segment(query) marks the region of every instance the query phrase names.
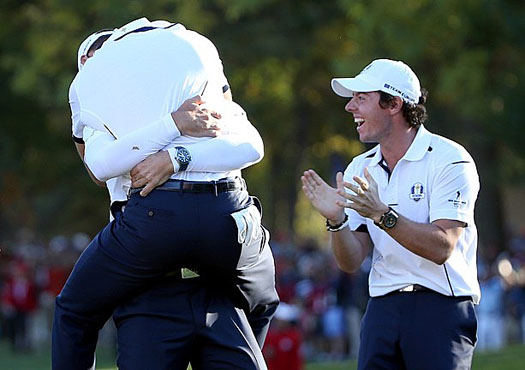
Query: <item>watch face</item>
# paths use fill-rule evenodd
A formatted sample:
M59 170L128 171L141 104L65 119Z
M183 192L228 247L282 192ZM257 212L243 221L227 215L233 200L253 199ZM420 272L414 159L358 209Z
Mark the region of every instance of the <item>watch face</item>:
M388 215L385 215L384 223L383 223L386 228L391 228L395 226L397 222L397 218L394 214L390 213L386 214Z
M189 163L191 160L191 156L189 152L186 148L179 148L176 155L177 156L177 160L182 163Z

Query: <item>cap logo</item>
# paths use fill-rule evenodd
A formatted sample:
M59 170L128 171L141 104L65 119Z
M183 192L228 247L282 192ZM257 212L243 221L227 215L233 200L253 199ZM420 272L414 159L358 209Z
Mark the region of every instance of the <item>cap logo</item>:
M413 102L414 100L409 96L405 93L399 89L387 83L385 83L384 86L385 89L391 90L399 94L405 99Z

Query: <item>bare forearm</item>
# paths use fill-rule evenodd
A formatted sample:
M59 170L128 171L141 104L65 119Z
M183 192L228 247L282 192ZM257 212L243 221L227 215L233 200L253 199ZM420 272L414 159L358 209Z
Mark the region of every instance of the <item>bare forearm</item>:
M405 248L417 255L438 264L443 264L451 255L460 233L461 227L453 233L450 229L448 232L437 224L427 224L414 222L401 215L400 215L397 223L395 227L387 231L389 235ZM437 222L450 223L457 223L454 221L440 220Z
M346 229L336 232L331 233L331 243L333 252L339 268L346 272L351 273L358 270L369 251L370 245L365 239L370 239L367 233L358 233L350 231L347 227Z

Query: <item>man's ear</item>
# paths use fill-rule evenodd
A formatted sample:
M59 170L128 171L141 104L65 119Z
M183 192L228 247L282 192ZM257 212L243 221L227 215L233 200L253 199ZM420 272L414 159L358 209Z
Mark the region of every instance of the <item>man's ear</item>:
M396 96L395 95L393 100L391 100L389 110L390 108L391 113L395 114L402 111L403 105L403 101L400 97Z
M82 65L84 65L88 58L86 55L82 55L80 61Z

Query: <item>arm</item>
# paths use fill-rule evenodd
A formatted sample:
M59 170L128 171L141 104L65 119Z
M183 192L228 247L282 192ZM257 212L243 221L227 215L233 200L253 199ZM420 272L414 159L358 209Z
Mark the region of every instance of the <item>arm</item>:
M83 128L80 122L80 106L77 95L74 80L70 87L69 94L69 101L70 107L72 114L71 118L72 120L72 136L75 146L80 157L90 177L98 186L105 187L105 183L97 179L92 173L89 169L84 160L85 152L85 145L83 137L89 135L94 131L88 127Z
M344 202L344 198L338 193L343 189L343 178L342 173L337 173L337 189L330 187L314 170L309 170L304 172L301 178L303 191L311 203L318 211L332 225L336 225L342 223L345 218L344 208L339 203ZM334 254L339 267L344 271L349 273L357 271L371 248L372 244L369 236L367 232L352 231L348 226L339 231L331 233L331 243Z
M75 146L80 157L88 174L92 180L95 184L101 187L105 187L106 186L105 182L99 181L92 173L85 162L84 163L85 145L86 144L75 141ZM84 134L88 130L90 130L87 126L84 130Z
M260 161L264 155L264 145L260 134L247 118L246 114L240 106L232 102L225 102L227 111L222 118L224 122L223 131L225 134L209 140L190 145L185 146L190 152L192 159L186 171L199 172L223 172L243 169L252 165ZM176 173L178 170L178 163L174 160L175 156L175 149L173 148L168 150Z
M405 248L416 254L437 264L444 264L452 253L463 229L467 224L467 215L464 217L457 214L446 216L442 218L436 212L437 218L430 223L424 223L414 222L400 214L396 226L385 231L394 239ZM358 186L344 181L344 186L352 191L352 195L343 190L337 192L351 202L339 201L340 206L353 209L363 216L378 222L382 214L388 211L388 206L380 201L376 182L369 173L365 168L365 180L355 175L354 179ZM437 185L448 186L455 189L459 189L455 186L462 182L461 189L469 188L469 180L465 177L451 181L450 176L455 176L450 173L439 179ZM476 196L468 202L473 204ZM454 194L456 190L452 190L447 194ZM434 193L440 192L435 188ZM433 205L431 203L431 215ZM449 203L445 199L444 203Z
M155 153L167 145L180 133L173 121L171 115L168 114L151 124L133 132L117 140L108 133L97 131L98 134L86 140L85 155L85 162L96 178L102 181L127 173L135 165L151 154Z
M219 114L200 107L202 103L200 95L185 101L177 111L166 115L154 122L121 138L117 139L108 134L99 135L86 146L86 162L93 173L99 180L104 180L121 175L128 172L139 162L162 149L176 138L182 134L198 137L215 137L220 129L218 125Z
M192 158L187 170L195 171L216 172L230 171L245 168L261 160L264 154L263 142L257 130L250 123L244 114L237 118L238 122L229 134L197 143L184 146L190 151ZM145 187L141 192L141 196L145 196L157 186L168 180L173 173L177 172L179 164L174 160L174 148L167 151L161 151L150 156L134 167L131 171L132 187Z

